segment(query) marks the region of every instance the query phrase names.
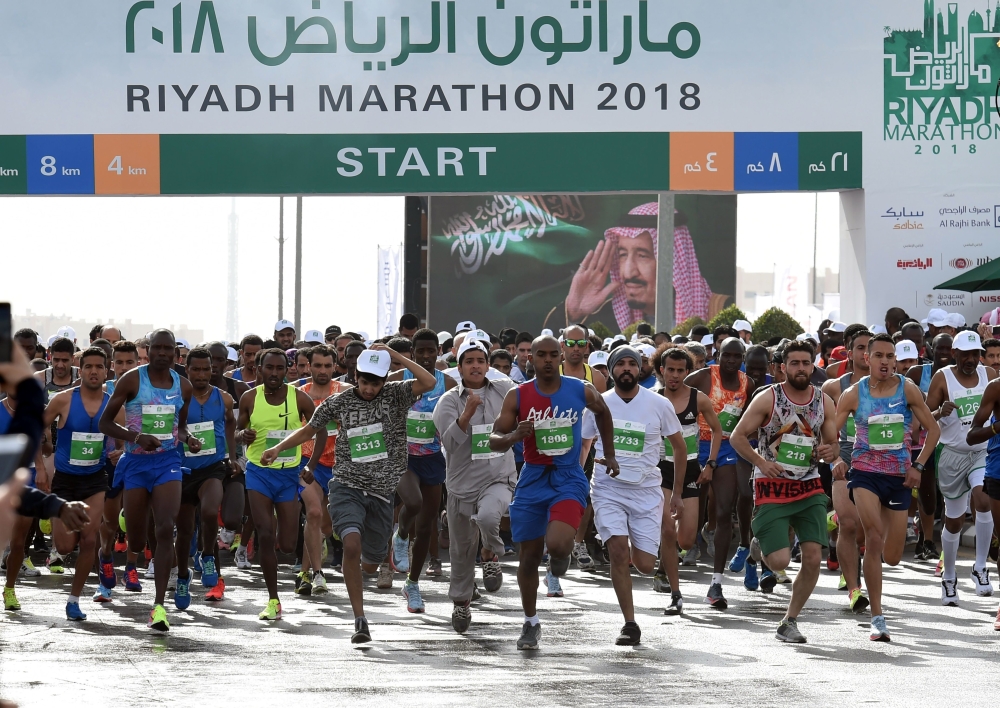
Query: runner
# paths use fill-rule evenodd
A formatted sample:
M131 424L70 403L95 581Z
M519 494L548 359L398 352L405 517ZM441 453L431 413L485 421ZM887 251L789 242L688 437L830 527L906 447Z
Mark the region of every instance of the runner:
M849 491L847 482L850 476L850 468L845 472L833 470L832 493L833 506L837 517L837 537L835 549L831 549L831 557L835 558L841 572L841 589L847 590L850 609L856 613L864 612L870 602L861 590L859 545L863 545L860 516ZM871 374L867 355L869 342L874 335L866 329L852 329L848 328L852 332L848 342L851 371L836 379L831 379L823 384L822 391L838 406L843 393ZM856 439L856 423L853 415L848 415L844 426L839 431L839 456L849 468Z
M188 444L193 453L201 450L201 441L189 434L186 422L192 387L189 381L181 377L172 369L175 353L175 338L169 330L161 329L152 332L148 349L150 363L126 374L119 381L100 419L99 428L101 433L125 442L125 453L118 462L115 479L124 481L124 503L129 545L133 552L141 554L146 544L147 531L145 521L148 508L152 510L156 541L154 553L155 595L147 626L158 631L169 631L169 625L164 600L173 562L173 534L181 499L182 485L180 443ZM116 416L124 406L128 428L116 423ZM135 570L134 564L127 564L126 575Z
M671 404L677 413L684 438L686 454L685 472L680 483L680 495L685 510L678 520L669 515L676 483L673 446L666 440L659 467L665 502L660 539L660 564L654 576L654 591L671 593L671 602L664 614L677 615L683 613L683 600L679 582L677 547L686 553L696 546L699 515L701 486L711 482L722 439L722 429L709 398L703 393L686 385L683 380L694 370L692 358L685 349L667 343L653 358L664 384L660 392ZM711 431L711 443L704 468L699 463L699 419L704 419Z
M673 485L670 504L665 506L665 495L661 488L662 475L657 467L665 438L672 444L672 458L677 469L687 468L687 442L672 403L639 384L645 356L632 347L624 346L616 349L608 359L613 388L602 395L613 421L613 438L612 457L621 459L620 470L604 467L606 449L602 439L596 439L596 467L592 482L592 492L597 530L609 551L612 583L625 621L615 645L631 646L641 643L641 629L635 621L630 565L643 574L653 574L660 542L661 519L667 517L667 524L682 523L685 510L683 499L685 479L679 474ZM586 415L581 435L588 440L597 438L598 430L595 417Z
M791 561L789 531L793 529L801 550L801 566L792 587L792 594L784 617L777 628L776 637L783 642L805 643L806 639L798 629L797 619L818 581L823 549L827 544L827 502L818 468L820 460L839 465L834 402L810 381L813 375L815 351L808 341L790 343L784 348L782 367L786 382L765 389L753 399L731 436L732 446L740 456L754 465L754 476L756 512L753 519L753 532L764 563L775 572L783 571ZM751 445L750 436L758 441L756 449Z
M281 619L282 610L277 591L277 568L276 547L284 553L294 553L298 534L300 473L306 485L313 482L311 471L320 458L315 452L303 471L300 442L283 448L279 444L292 437L314 413L314 404L308 394L284 383L288 372L288 358L282 349L272 348L260 352L259 371L263 378L263 384L240 399L237 427L243 444L247 446L245 482L256 535L257 553L269 595L268 604L258 616L260 620L273 621ZM322 451L325 447L327 434L324 428L318 432L316 449Z
M291 322L287 320L279 320L274 327L273 339L277 343L277 347L284 351L294 348L296 339L296 334L295 325Z
M357 363L361 353L366 347L364 342L356 340L352 340L345 344L341 361L341 365L345 373L335 380L341 383L347 384L353 387L357 387ZM342 342L341 338L338 338L338 343Z
M185 444L183 454L185 467L191 470L183 479L180 509L177 519L176 552L178 575L174 599L177 609L184 610L189 606L191 577L187 562L196 532L203 548L195 557L195 569L200 570L202 586L210 589L205 599L216 601L223 599L225 586L216 557L216 543L219 529L218 520L223 498L223 482L232 472L231 450L237 450L235 442L236 419L233 413L234 402L232 396L210 383L217 366L213 361L212 349L197 347L190 350L186 359L186 369L193 390L188 412L188 431L201 442L200 450L194 452ZM225 361L225 347L216 342L211 348L220 350Z
M504 581L499 559L506 551L500 532L501 521L510 504L517 477L511 451L500 453L489 449L489 438L494 422L500 413L505 395L515 385L509 380L490 380L485 376L488 368L486 346L475 340L463 344L458 355L458 367L462 377L459 384L442 396L434 412L434 423L447 456L447 509L450 567L449 597L453 601L452 626L459 634L467 631L471 622L470 604L475 592L475 572L477 560L481 563L484 587L489 592L497 592Z
M256 366L256 357L258 353L263 347L263 339L257 335L253 334L247 334L241 341L239 348L242 362L242 366L231 373L230 378L240 382L244 382L252 386L255 384L257 375Z
M951 354L956 363L943 368L934 375L926 401L940 427L940 442L936 461L938 482L945 504L941 541L944 558L941 580L943 606L958 606L956 562L961 535L971 495L972 508L975 514L976 559L970 574L978 596L990 596L993 592L987 565L989 550L994 528L989 498L983 491L988 441L973 445L967 444L967 436L988 383L997 378L997 373L981 364L982 346L979 335L971 331L963 331L955 336Z
M316 464L306 463L314 478L312 483L305 485L300 494L305 510L305 519L302 564L296 594L308 596L314 594L324 594L329 591L322 569L322 539L330 537L332 526L328 508L329 485L336 458L335 452L338 430L335 422L326 426L327 436L326 444ZM337 356L334 347L318 345L307 350L313 379L302 387L317 408L328 398L349 389L350 385L332 380ZM303 456L311 460L314 456L314 441L310 439L302 444Z
M714 571L706 602L716 609L725 610L728 605L722 590L723 577L731 541L733 508L737 507L739 515L740 545L728 565L731 572L745 571L745 584L751 579L756 581L755 563L749 556L750 532L750 518L753 504L749 470L745 473L746 479L737 473L738 454L732 449L729 439L755 389L755 383L739 369L743 363L744 350L742 342L734 337L728 337L719 344L718 362L688 376L684 383L708 396L722 428L722 436L717 463L712 476L712 488L715 496L716 530L714 540ZM703 467L709 464L713 433L707 422L699 420L700 433L699 450L699 464ZM745 510L744 498L748 500L750 508Z
M528 363L531 357L533 337L530 333L523 331L517 334L515 338L515 366L511 373L511 378L517 383L523 383L531 378L528 375L527 369Z
M905 541L907 517L912 488L919 484L920 476L940 437L940 430L916 385L895 373L895 347L890 335L879 334L868 340L867 360L872 374L847 390L840 398L837 413L837 429L843 429L852 414L855 419L856 435L850 467L851 475L848 486L858 510L865 538L864 575L868 589L872 616L870 637L872 641L891 641L882 608L882 561L894 567L901 558ZM910 425L914 417L927 431L926 441L916 461L911 466L909 449ZM838 480L846 473L847 463L843 462L833 469Z
M1000 380L995 379L987 385L979 408L974 417L966 440L969 445L977 445L986 440L988 448L983 490L989 498L994 529L1000 528ZM993 630L1000 631L1000 608L998 610ZM1000 571L1000 559L998 559L998 571Z
M908 340L902 340L896 344L896 373L904 375L912 368L918 365L919 359L918 348L914 343Z
M399 482L396 492L404 503L398 515L398 528L392 539L389 561L396 572L408 573L401 590L410 613L422 613L425 609L418 582L434 531L434 522L440 513L441 501L441 487L446 477L446 466L437 429L433 420L433 412L445 391L455 387L456 381L435 368L438 346L437 334L429 329L420 329L413 335L413 360L437 380L434 388L416 400L407 416L407 439L408 457L407 468ZM427 576L441 576L441 563L438 558L431 556L427 572ZM389 376L390 381L410 380L415 377L408 368L399 374ZM400 356L395 362L400 365L407 357L398 351ZM411 549L408 539L412 526L414 537Z
M550 554L549 574L559 579L568 569L576 532L582 518L587 495L586 477L580 464L582 419L584 408L590 409L596 415L604 449L613 451L613 420L604 400L592 384L558 374L562 348L554 337L543 335L533 341L531 357L535 378L508 392L490 437L490 448L495 452L505 452L523 439L525 464L521 469L510 510L511 527L514 541L521 544L518 581L525 616L521 635L517 642L518 649L537 649L541 635L541 628L536 609L538 570L545 546ZM610 474L618 474L619 467L613 452L604 456Z
M344 545L343 573L355 620L352 643L364 643L372 640L363 605L362 571L374 573L387 554L392 533L393 495L406 466L408 412L419 396L435 388L438 380L421 365L389 349L383 344L374 344L357 358L358 386L328 399L321 404L307 426L264 453L263 461L274 460L278 454L317 435L317 446L331 420L339 429L334 477L329 486L329 507L333 529ZM413 380L386 382L391 361L403 364L414 376Z

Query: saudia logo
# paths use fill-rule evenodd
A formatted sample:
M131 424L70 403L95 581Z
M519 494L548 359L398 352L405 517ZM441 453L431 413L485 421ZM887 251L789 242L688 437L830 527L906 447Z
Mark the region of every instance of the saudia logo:
M1000 119L992 103L1000 73L1000 0L994 10L986 9L985 18L977 9L960 18L958 2L951 2L936 9L934 0L924 0L923 26L919 29L896 29L884 26L884 140L969 141L1000 138ZM971 144L964 150L974 153Z

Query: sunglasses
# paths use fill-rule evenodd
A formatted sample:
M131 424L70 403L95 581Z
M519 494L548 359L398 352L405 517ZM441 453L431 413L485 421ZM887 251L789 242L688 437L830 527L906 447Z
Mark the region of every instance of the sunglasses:
M590 342L586 339L574 340L568 340L568 339L564 342L567 347L572 348L577 347L584 348L588 346Z

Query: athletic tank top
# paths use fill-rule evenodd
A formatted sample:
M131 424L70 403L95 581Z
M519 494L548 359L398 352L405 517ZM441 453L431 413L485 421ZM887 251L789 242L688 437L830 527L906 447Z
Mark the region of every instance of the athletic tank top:
M184 404L181 393L180 376L170 368L171 388L165 389L154 387L148 376L148 365L138 366L139 386L137 397L125 403L126 419L126 428L155 436L162 445L153 452L147 452L133 442L125 442L125 453L139 455L157 454L178 448L177 432L179 413Z
M991 437L987 442L987 460L985 478L1000 480L1000 434ZM996 418L991 416L990 423L996 423Z
M921 378L920 377L919 387L922 393L926 396L928 392L933 375L933 363L927 363L922 365Z
M70 384L62 385L55 384L53 380L53 370L49 368L45 370L45 379L44 389L47 395L47 403L55 394L73 387L76 385L79 379L79 369L76 367L71 367L71 378Z
M192 469L201 469L221 461L227 455L227 449L224 400L219 389L213 386L210 395L204 404L200 403L192 393L187 418L187 426L189 434L202 440L202 450L196 454L192 454L186 444L182 447L186 466Z
M60 430L55 449L55 470L63 473L77 475L88 475L102 470L106 460L105 436L98 431L98 423L110 398L108 394L102 392L102 400L98 410L93 417L88 414L83 403L80 389L75 389L71 394L71 401L64 425Z
M585 380L590 383L593 383L593 370L588 364L584 363L585 372L585 376L583 380ZM565 375L564 368L562 364L560 364L560 375Z
M697 389L691 387L689 399L684 409L680 411L675 411L681 426L682 432L686 440L693 437L696 439L699 434L699 428L698 424L699 416L698 408ZM669 443L668 441L661 450L661 459L672 464L672 458L666 454L666 450ZM665 396L666 388L660 390L660 394Z
M283 439L302 426L300 415L297 405L296 388L285 384L286 396L283 402L276 406L270 405L266 399L263 385L255 390L254 408L250 418L249 427L256 432L256 438L246 451L248 461L262 468L261 457L264 450L275 446ZM290 469L297 468L301 461L301 447L296 447L281 454L269 468L274 469Z
M905 397L905 377L896 374L897 389L893 396L885 398L873 398L870 391L870 377L863 378L858 385L858 405L855 414L857 434L852 453L851 467L856 470L893 475L904 475L911 464L909 441L912 419L912 414Z
M982 396L989 381L985 367L980 364L977 368L978 382L973 388L967 388L960 384L954 374L954 368L949 366L942 369L948 389L948 399L956 406L950 415L943 417L938 421L941 433L939 443L957 451L965 452L985 450L989 441L971 446L967 444L966 437L974 417L980 406Z
M232 378L223 377L223 381L227 392L233 400L233 410L238 412L239 404L239 398L236 394L236 389L235 382Z
M540 392L534 379L518 386L518 420L532 420L535 424L535 434L524 439L524 460L526 464L563 467L579 467L583 413L586 407L585 381L571 377L560 376L560 387L553 395L545 395Z
M839 443L841 459L847 462L851 459L855 438L856 440L856 428L854 415L852 412L848 417L844 425L839 432ZM842 375L839 379L841 397L851 385L852 372Z
M434 389L421 395L411 408L407 418L407 446L409 455L418 456L426 456L439 452L441 447L439 434L435 427L431 416L446 388L444 372L438 370L434 370L436 381ZM404 370L403 380L415 379L414 375L408 370Z
M808 403L801 405L792 401L785 392L785 384L777 384L772 387L774 398L769 422L758 430L758 453L767 461L776 463L785 470L780 478L769 478L755 467L754 472L755 497L757 504L791 502L824 492L819 477L818 460L815 455L822 425L825 419L825 409L822 391L817 387L810 386L811 397Z
M236 368L233 372L230 378L237 381L244 382L242 375L242 368Z
M719 365L708 366L711 376L711 386L709 395L713 408L720 420L723 430L723 438L727 440L743 412L748 400L749 377L744 372L737 372L739 380L739 389L735 391L729 391L723 387ZM712 430L702 417L699 421L701 440L711 440Z
M327 467L333 467L336 461L335 450L338 432L337 422L331 420L327 425L327 441L318 463ZM312 390L314 385L311 381L300 389L309 395L317 408L326 399L314 397ZM302 444L302 454L304 459L311 459L315 445L314 439ZM340 382L332 381L330 397L338 394L352 387Z

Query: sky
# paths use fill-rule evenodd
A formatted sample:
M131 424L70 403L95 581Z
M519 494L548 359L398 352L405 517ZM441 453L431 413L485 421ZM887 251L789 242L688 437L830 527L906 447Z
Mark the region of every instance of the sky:
M0 285L0 301L10 301L15 318L29 309L37 315L61 314L95 323L114 319L202 329L208 339L225 338L228 222L232 198L128 197L0 197L0 229L8 265ZM312 197L303 199L302 329L324 329L329 325L370 332L376 331L377 247L403 243L404 205L403 197ZM752 272L773 270L774 263L808 269L812 263L814 196L810 194L739 195L737 265ZM277 318L279 202L278 197L238 197L235 201L239 224L239 333L270 334ZM818 266L838 270L839 223L837 194L820 194ZM285 318L293 319L295 238L295 198L285 198Z

